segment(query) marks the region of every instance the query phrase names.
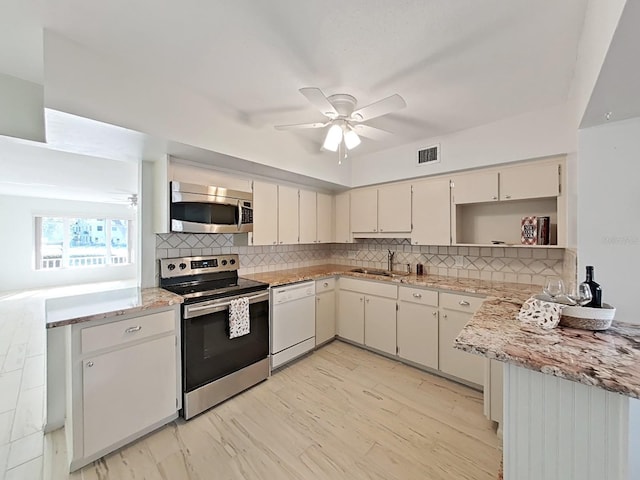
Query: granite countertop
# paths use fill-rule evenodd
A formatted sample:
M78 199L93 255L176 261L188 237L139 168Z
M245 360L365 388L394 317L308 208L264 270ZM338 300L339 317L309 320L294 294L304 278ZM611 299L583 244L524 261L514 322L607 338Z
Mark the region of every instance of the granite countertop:
M486 299L455 341L456 347L465 351L555 376L640 399L640 325L616 322L608 330L599 332L560 327L548 331L535 326L519 322L516 317L522 302L506 298Z
M46 328L52 328L94 320L120 316L152 309L179 304L183 302L182 297L160 288L150 288L142 289L134 287L53 298L48 298L45 305L46 317Z
M487 297L455 341L455 347L468 352L510 363L526 368L640 399L640 325L615 322L607 331L597 332L560 327L548 331L519 322L516 317L522 303L533 294L540 292L541 286L498 282L429 275L419 276L414 275L389 277L350 272L356 266L342 265L321 265L317 266L246 275L242 276L275 286L339 275L378 281L482 295Z
M418 286L428 288L449 290L458 292L489 296L512 298L524 301L531 295L540 291L541 287L535 285L499 282L432 275L417 276L416 274L403 275L400 271L396 276L390 277L378 275L350 272L358 266L328 264L315 266L244 275L242 277L267 283L272 287L303 281L314 280L336 275L393 283L400 285Z

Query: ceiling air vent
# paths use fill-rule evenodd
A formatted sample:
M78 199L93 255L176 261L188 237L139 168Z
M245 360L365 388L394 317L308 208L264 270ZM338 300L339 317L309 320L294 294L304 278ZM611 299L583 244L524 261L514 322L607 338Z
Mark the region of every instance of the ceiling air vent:
M435 163L440 162L440 145L435 145L419 150L418 149L417 166Z

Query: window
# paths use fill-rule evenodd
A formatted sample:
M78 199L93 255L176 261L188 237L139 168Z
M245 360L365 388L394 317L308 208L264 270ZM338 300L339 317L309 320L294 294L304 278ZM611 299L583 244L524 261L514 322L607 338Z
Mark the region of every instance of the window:
M36 269L53 269L102 266L128 264L131 262L130 242L130 221L121 219L72 218L63 217L36 217Z

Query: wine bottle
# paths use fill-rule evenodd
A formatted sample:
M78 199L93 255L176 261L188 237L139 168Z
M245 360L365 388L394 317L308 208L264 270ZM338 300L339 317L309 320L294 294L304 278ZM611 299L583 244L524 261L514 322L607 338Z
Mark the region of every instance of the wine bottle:
M592 300L586 305L587 307L598 308L602 308L602 291L600 285L594 281L594 266L586 266L586 279L584 283L588 284L591 291L592 296Z

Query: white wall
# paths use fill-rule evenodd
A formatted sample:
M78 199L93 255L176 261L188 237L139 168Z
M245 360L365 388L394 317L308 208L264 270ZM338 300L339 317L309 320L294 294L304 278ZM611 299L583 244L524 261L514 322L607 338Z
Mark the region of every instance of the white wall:
M580 130L578 144L578 242L579 278L583 278L585 265L594 265L596 281L603 287L603 300L617 307L616 320L640 324L640 319L637 314L637 298L640 291L640 212L640 190L638 183L640 176L640 118Z
M0 195L0 223L2 230L0 237L0 291L5 291L98 282L136 279L136 264L95 268L82 268L58 270L35 270L35 227L34 216L39 215L53 216L58 215L73 215L89 217L102 217L133 218L134 211L123 205L11 196ZM132 237L136 238L135 231Z
M611 42L627 0L590 0L586 11L583 29L580 40L574 75L569 94L569 100L571 111L571 121L575 129L579 126L591 97Z
M0 135L3 135L41 142L45 142L44 101L44 90L42 85L37 84L6 75L0 74Z
M45 31L44 39L45 57L45 102L47 107L147 133L156 137L186 144L343 185L349 185L349 169L339 167L335 161L328 161L315 142L305 142L291 135L272 136L272 126L255 127L243 121L241 112L231 111L228 105L217 104L208 98L190 91L178 85L168 83L166 79L143 74L135 65L128 65L90 50L50 31Z
M560 105L498 121L445 136L426 139L399 147L352 159L352 186L358 186L404 179L527 159L567 153L575 150L575 129L568 120L568 105ZM416 166L417 149L440 143L442 162L424 166Z

